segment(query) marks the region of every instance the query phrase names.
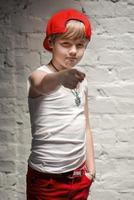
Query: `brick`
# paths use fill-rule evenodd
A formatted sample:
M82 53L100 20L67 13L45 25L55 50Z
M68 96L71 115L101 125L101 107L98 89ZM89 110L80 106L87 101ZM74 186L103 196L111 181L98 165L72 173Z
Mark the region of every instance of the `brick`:
M10 130L2 130L2 128L0 128L0 139L1 137L0 142L1 144L5 144L6 145L8 143L14 143L18 141L16 141L16 137L15 133Z
M118 160L115 160L114 165L115 163L116 172L120 174L121 172L121 170L124 174L125 172L123 172L123 169L127 169L126 170L126 174L127 172L130 176L131 172L133 175L134 170L133 166L134 164L134 160L132 159L127 159L124 163L124 160L122 159Z
M133 190L134 185L133 176L131 175L128 176L128 174L122 173L119 174L121 175L115 174L113 176L113 174L105 176L106 177L102 177L104 178L103 184L102 184L104 188L109 189L118 190L116 191L124 192L122 191L126 192L127 190L128 189Z
M1 127L0 125L0 130L8 131L9 129L12 133L15 132L15 117L7 115L6 113L4 117L4 115L0 115L0 123ZM6 123L6 127L5 125Z
M4 66L4 62L5 58L3 57L5 57L4 54L5 53L0 53L0 71Z
M12 47L13 47L13 42L10 38L10 36L5 33L0 32L0 43L1 41L0 47L0 51L5 53L7 49L7 48Z
M17 193L22 193L26 190L25 185L25 181L23 173L22 175L18 175L17 180L19 184L19 187L17 189ZM25 176L26 176L26 175L25 174Z
M123 200L130 199L128 200L133 200L134 194L134 192L132 191L127 191L125 192L120 192L120 197L119 198Z
M29 146L25 146L25 148L23 144L22 146L21 144L17 146L17 150L18 154L17 157L19 161L20 162L24 161L26 157L27 154L28 156L29 150Z
M127 116L122 114L114 115L113 115L112 119L113 119L115 124L115 128L122 129L126 130L126 128L130 130L131 128L132 130L134 122L134 118L133 114L129 113L131 114L127 114ZM124 109L125 111L125 108ZM116 129L115 130L116 132Z
M131 66L132 68L133 64L134 52L132 51L128 51L124 50L126 51L121 50L123 51L113 50L114 51L109 50L105 51L107 50L102 50L102 51L97 53L97 56L98 58L96 62L96 58L94 62L94 63L97 62L99 62L99 64L112 65L120 66L120 68L124 67L128 66L126 67Z
M23 15L19 13L15 13L15 14L11 16L12 23L13 27L12 25L12 31L23 33L36 32L42 32L43 30L43 22L41 18L34 17L26 15Z
M15 56L15 50L11 49L12 50L7 50L6 55L6 62L10 67L14 67L16 63Z
M133 81L134 79L134 69L132 68L124 68L126 69L122 69L119 73L119 78L124 81L127 81L125 80L129 81Z
M93 199L97 200L104 199L102 200L107 200L107 199L111 200L115 199L113 200L118 200L120 195L119 194L117 191L111 190L106 190L102 188L100 189L98 188L95 193L94 191L92 192L91 190L91 200L95 200Z
M21 49L19 48L23 49L26 48L24 49L28 48L27 38L27 34L17 33L15 34L14 32L14 48L18 48Z
M48 52L44 50L45 51L40 54L41 61L41 65L44 65L50 62L52 56L51 53Z
M100 97L99 99L99 97L95 100L90 99L90 103L89 105L91 114L92 113L97 113L101 114L112 113L110 114L118 113L116 105L113 101L112 99L108 98L102 98Z
M104 146L103 144L103 148L104 152L107 152L110 157L110 158L123 159L133 159L134 155L133 156L133 151L134 145L128 145L128 143L119 143L113 146L108 144Z
M96 160L106 156L106 155L103 151L103 149L101 145L97 143L98 144L94 144L95 150L95 158Z
M124 33L126 34L118 35L113 35L115 36L111 35L105 34L100 35L94 34L93 33L92 38L88 46L88 47L90 50L94 51L94 47L95 47L97 52L105 49L118 50L133 50L134 43L134 39L133 34L132 34Z
M3 187L1 191L0 189L0 196L2 200L18 200L16 197L16 191L13 190L15 189L4 189L3 191Z
M127 3L128 1L128 5L132 5L133 7L134 3L133 0L128 0Z
M128 1L130 0L126 1L123 1L125 2L115 4L115 12L116 16L127 16L125 17L132 16L133 15L134 9L133 5Z
M100 131L101 128L104 131L112 131L113 129L113 132L117 132L118 135L118 131L122 131L124 132L127 128L130 132L131 135L131 129L133 129L134 119L134 118L133 114L127 115L128 116L121 114L112 114L114 115L104 114L100 116L101 117L95 115L94 113L94 116L91 112L90 122L92 123L90 123L92 128ZM123 138L123 133L122 136ZM97 136L98 138L98 135Z
M77 2L72 0L64 1L66 0L62 1L64 0L58 0L58 3L52 0L46 1L38 0L38 2L31 3L31 6L29 8L29 13L33 15L33 16L37 16L43 18L43 20L46 16L47 19L55 12L61 9L68 8L68 5L71 9L71 7L75 8L80 9L80 5L79 2Z
M4 114L9 114L10 116L14 114L15 114L16 110L15 106L15 102L14 99L10 98L6 99L2 98L0 100L0 112Z
M106 157L102 156L100 158L96 159L96 168L98 169L97 172L97 179L98 183L97 185L98 187L101 183L102 180L103 182L103 176L105 176L109 174L117 173L118 172L117 169L117 163L116 159L108 159L108 155L104 156ZM103 188L102 186L101 188Z
M80 66L88 66L89 65L94 67L97 62L98 58L98 54L94 51L96 50L87 49L84 54L83 58L82 59L79 63Z
M15 171L16 166L15 161L6 160L8 161L4 160L0 160L0 170L1 172L10 173L14 173Z
M124 97L124 93L127 97L132 98L134 96L133 91L132 93L134 86L133 82L128 82L127 84L124 80L124 83L116 84L118 83L101 84L90 84L89 88L89 92L90 96L94 96L92 95L98 96L115 97Z
M22 177L24 178L26 176L28 164L27 162L29 151L30 153L30 148L27 152L25 159L22 161L17 160L16 163L17 164L16 169L19 173L21 176ZM23 180L24 182L24 179Z
M131 146L133 144L134 138L133 132L133 128L128 130L130 131L129 132L124 129L118 129L118 131L116 131L116 133L118 141L122 142L126 142L130 144Z
M30 126L29 119L24 119L24 125L28 124L27 127L29 126L29 128L25 129L23 127L23 131L21 125L19 131L21 134L19 134L17 140L18 138L18 143L26 145L27 143L28 146L31 145L31 139L32 139L30 131L29 132ZM23 136L22 134L23 132Z
M15 57L17 69L17 72L18 74L21 69L24 73L24 65L27 69L28 68L32 71L39 66L40 66L40 54L37 52L28 51L19 49L20 50L16 50L15 53Z
M114 17L115 15L115 9L117 5L116 3L116 5L111 2L105 1L101 2L95 1L91 1L89 4L89 1L85 1L83 4L84 10L87 12L85 13L89 13L89 16L96 16L96 18L101 17Z
M133 34L126 34L128 33L121 35L115 37L114 39L115 43L115 47L116 49L120 49L133 50L134 48L134 38Z
M81 62L80 61L79 65L84 66L89 66L91 68L95 69L97 65L98 67L102 66L102 67L104 70L107 66L107 69L113 69L120 68L118 69L125 67L133 67L133 58L134 54L133 51L123 50L116 50L102 49L99 51L92 49L87 49L87 50L84 55Z
M5 98L3 97L11 98L15 97L15 88L14 84L8 83L2 83L0 86L0 98Z
M99 129L100 125L100 120L101 116L96 114L94 114L90 112L90 116L89 121L90 119L90 125L92 129L95 129L96 128L96 124ZM89 109L90 111L90 106Z
M93 118L91 115L91 124L93 128L98 129L103 129L103 131L110 131L110 133L112 129L114 133L115 130L113 129L118 127L116 120L116 116L119 116L117 115L113 116L108 114L103 114L101 117L96 120L96 119L95 117L95 121L92 122L92 118Z
M116 40L116 37L107 35L108 34L96 35L98 34L93 34L92 37L91 42L90 40L88 47L90 52L91 51L98 51L96 52L106 49L115 49L116 47L116 43L119 41L117 40L121 38L119 37L118 36ZM122 42L121 40L120 45L122 45L123 40ZM128 41L128 36L127 39ZM125 49L125 46L124 47Z
M121 99L118 98L117 102L116 100L116 105L117 111L121 114L125 113L124 114L127 112L127 114L132 114L134 111L134 104L133 99L127 98L119 98Z
M16 154L16 147L11 145L6 145L8 146L4 145L1 145L0 150L1 154L0 155L0 161L4 160L2 161L10 160L14 159L14 157Z
M14 76L14 69L13 68L5 67L3 66L0 70L0 76L1 84L3 84L3 83L8 85L9 83L13 85L14 84L13 80Z
M9 174L11 173L7 174L9 173L5 174L4 173L2 174L4 182L3 186L8 189L9 188L14 188L12 187L16 186L17 182L17 178L16 174Z
M0 46L0 50L6 52L7 49L11 49L9 50L16 48L27 48L27 38L26 34L22 33L24 34L20 33L16 33L12 31L10 30L12 29L7 29L5 30L4 28L3 32L0 33L0 39L1 43Z
M2 189L4 188L0 189L0 196L2 200L4 200L8 199L7 195L8 197L7 192L8 191L5 191Z
M117 139L116 132L114 130L110 130L110 127L109 130L105 131L107 130L103 130L95 131L96 130L93 131L94 141L96 144L101 143L103 145L104 144L115 145L117 141ZM104 139L105 137L105 141Z
M89 83L91 82L92 83L102 83L106 82L107 83L112 82L116 80L116 72L115 70L111 70L101 67L102 68L91 66L91 65L87 67L84 67L86 71L86 77Z
M32 49L32 51L36 50L37 51L43 51L44 47L43 46L43 41L45 37L45 34L37 33L30 33L32 34L28 34L27 39L29 49Z
M127 17L126 17L122 16L124 17L108 18L103 18L97 19L98 23L100 23L102 27L103 27L105 31L111 35L116 34L132 33L134 32L134 24L133 20L132 20ZM118 27L117 25L118 23Z

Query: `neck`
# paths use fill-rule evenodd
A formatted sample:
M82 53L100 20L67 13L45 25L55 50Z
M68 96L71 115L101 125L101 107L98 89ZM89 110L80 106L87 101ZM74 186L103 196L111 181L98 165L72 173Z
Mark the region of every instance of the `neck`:
M51 59L50 64L58 73L60 71L55 65Z
M62 70L62 67L59 67L61 65L58 65L56 66L53 61L52 59L49 64L51 65L52 68L53 66L53 70L54 68L56 72L58 72ZM58 66L58 67L57 67L57 66Z

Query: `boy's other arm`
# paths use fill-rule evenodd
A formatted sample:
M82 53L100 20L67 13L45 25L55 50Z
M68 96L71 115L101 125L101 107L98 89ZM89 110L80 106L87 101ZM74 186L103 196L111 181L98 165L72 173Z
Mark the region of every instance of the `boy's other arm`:
M86 98L85 105L85 110L84 114L85 112L86 122L86 165L89 172L90 173L95 177L95 166L94 155L94 151L93 138L92 133L89 122L89 118L88 103L88 95L86 94L85 100Z

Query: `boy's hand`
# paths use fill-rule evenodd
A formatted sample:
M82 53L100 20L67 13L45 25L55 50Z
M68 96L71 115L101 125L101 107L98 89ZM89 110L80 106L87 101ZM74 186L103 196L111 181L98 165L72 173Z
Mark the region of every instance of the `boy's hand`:
M65 87L70 88L68 89L72 89L76 88L78 83L83 81L85 76L85 75L84 73L79 71L76 69L69 69L61 71L58 73L60 83Z

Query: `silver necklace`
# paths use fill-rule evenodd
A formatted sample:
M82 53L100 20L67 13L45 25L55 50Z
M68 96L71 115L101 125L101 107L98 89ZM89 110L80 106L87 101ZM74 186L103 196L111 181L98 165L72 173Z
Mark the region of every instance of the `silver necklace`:
M80 97L77 89L73 89L75 90L71 90L71 91L75 97L75 102L76 106L79 106L81 103L81 98Z
M81 98L80 97L77 89L72 89L71 91L72 93L75 97L75 102L76 106L79 106L81 103ZM58 72L60 71L55 67L55 66L52 61L51 59L50 63L54 69Z

